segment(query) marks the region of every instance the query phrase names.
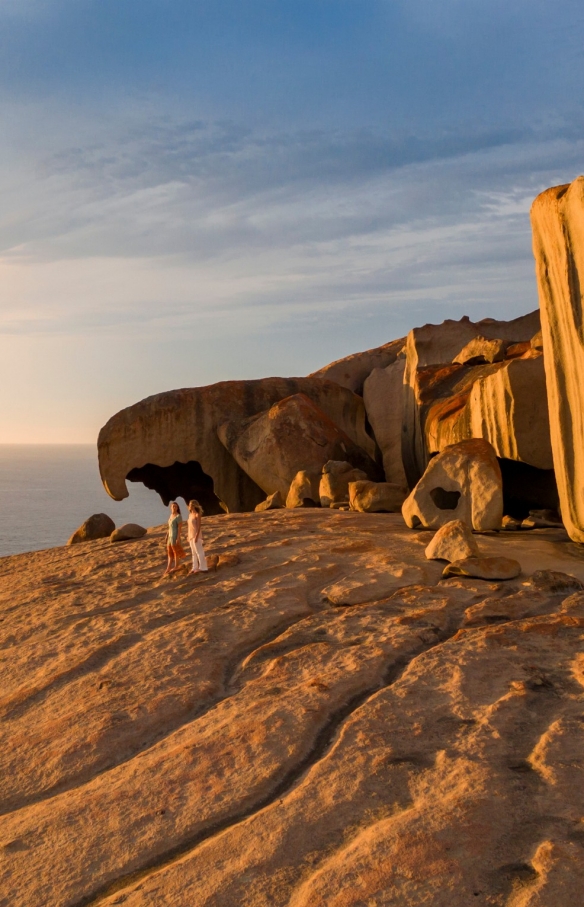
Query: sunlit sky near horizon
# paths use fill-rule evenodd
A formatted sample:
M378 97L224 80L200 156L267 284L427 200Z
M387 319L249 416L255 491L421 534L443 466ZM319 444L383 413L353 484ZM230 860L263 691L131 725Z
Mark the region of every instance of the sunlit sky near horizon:
M537 307L528 211L535 194L550 185L571 181L584 170L584 6L577 0L190 0L0 0L0 443L93 442L101 425L119 409L158 391L234 378L306 374L331 360L394 339L415 325L451 317L514 317Z

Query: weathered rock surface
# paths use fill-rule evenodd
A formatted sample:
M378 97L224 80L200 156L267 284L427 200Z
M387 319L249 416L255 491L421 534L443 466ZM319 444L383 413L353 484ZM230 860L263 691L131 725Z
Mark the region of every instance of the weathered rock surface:
M536 570L531 577L532 586L541 591L553 593L566 593L578 591L584 588L582 581L572 574L567 574L563 572L551 570Z
M313 373L308 377L315 378L321 378L333 381L361 396L365 380L375 368L384 368L395 362L397 358L403 351L406 339L403 337L373 349L353 354L335 361Z
M437 529L454 519L460 520L477 531L500 529L503 512L503 501L501 472L494 451L487 441L477 439L461 442L448 448L431 460L425 474L403 504L402 513L409 528L423 527Z
M112 532L110 536L110 541L114 543L117 542L133 540L139 539L143 537L147 534L147 529L135 523L126 523Z
M117 501L128 496L126 480L140 481L160 494L165 503L178 497L199 499L206 514L221 513L226 508L230 511L253 510L266 494L238 465L218 438L217 428L228 419L241 420L265 411L280 400L299 393L304 394L330 418L356 445L375 458L375 444L365 430L365 409L361 398L335 383L316 378L267 378L255 381L228 381L204 387L171 391L150 397L114 415L100 431L98 442L100 472L106 491Z
M402 434L404 414L404 376L406 361L403 357L385 368L375 368L364 382L363 397L369 421L382 454L383 464L386 481L408 488L407 481L402 460Z
M304 470L300 470L295 476L291 482L285 502L285 506L290 509L302 507L314 507L319 506L320 502L319 495L319 488L320 478L317 472L310 473Z
M373 482L366 480L358 480L349 483L349 502L352 510L366 513L385 512L400 512L407 493L402 486L385 482Z
M446 523L437 531L432 540L425 550L425 556L429 559L446 560L450 562L479 555L479 548L475 538L467 524L460 520L453 520Z
M285 505L285 504L279 491L277 491L269 496L263 501L255 507L255 512L261 512L269 510L282 509Z
M452 361L461 364L477 364L498 362L504 360L507 343L500 338L488 340L482 336L477 336L467 343L460 353L458 353Z
M530 341L540 327L540 312L536 311L508 322L486 319L474 324L466 317L458 321L447 320L440 325L427 325L410 331L406 344L406 367L404 377L404 426L402 454L405 471L410 487L414 486L425 471L430 453L458 440L473 437L468 419L462 419L459 430L467 432L444 441L441 447L428 446L426 427L427 410L440 400L443 410L434 413L431 422L458 422L461 412L465 407L475 380L482 374L487 375L501 367L499 363L470 367L453 362L469 343L479 337L489 340L501 340L508 344Z
M552 449L563 519L570 537L580 543L584 542L584 449L581 441L584 436L584 393L583 389L584 351L582 328L582 287L584 283L584 177L580 176L571 184L551 188L537 197L531 209L534 253L541 311L543 346L545 357Z
M108 537L115 529L115 523L107 514L99 513L91 516L76 530L67 542L68 546L84 542L96 540Z
M62 907L89 904L135 907L359 907L365 903L460 907L480 902L496 907L575 907L581 900L584 849L581 832L584 669L582 593L546 596L529 589L464 578L439 581L441 566L424 558L425 534L408 532L399 517L318 510L204 517L206 546L219 568L207 576L162 578L164 528L147 533L137 560L131 546L114 548L105 540L0 560L0 643L10 655L0 665L3 741L0 750L0 893L7 906ZM576 558L562 530L542 530L540 535L516 533L480 538L487 556L519 556L525 568L571 572L584 579L584 560ZM336 608L322 600L321 591L359 572L380 575L391 562L420 570L425 583L389 591L389 597ZM511 589L506 612L484 600L503 597Z
M356 469L346 461L339 461L331 460L324 464L319 486L319 495L321 507L329 507L333 504L349 501L349 482L368 479L364 471Z
M489 580L507 580L516 578L521 572L521 565L514 559L502 557L487 557L478 556L468 557L448 564L443 573L443 577L454 576L465 576Z
M227 421L218 427L218 436L225 447L248 476L269 495L278 490L284 497L297 473L302 470L319 476L327 460L347 460L373 478L379 476L379 468L370 456L360 447L317 405L306 394L295 394L276 403L268 410L248 419Z

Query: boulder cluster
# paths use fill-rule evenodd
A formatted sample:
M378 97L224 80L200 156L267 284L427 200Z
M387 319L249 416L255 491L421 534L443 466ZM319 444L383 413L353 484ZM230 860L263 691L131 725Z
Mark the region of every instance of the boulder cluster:
M551 189L537 198L531 210L541 309L509 321L460 319L414 328L407 336L336 361L305 377L222 382L210 386L177 390L152 396L115 414L101 430L98 445L100 472L107 492L118 501L128 496L127 481L139 481L158 492L165 504L178 497L199 499L207 514L315 506L364 511L395 511L403 505L403 515L410 528L435 528L458 518L476 531L529 529L564 523L572 539L584 542L584 504L579 491L584 481L582 376L584 372L580 271L584 269L584 176L568 186Z

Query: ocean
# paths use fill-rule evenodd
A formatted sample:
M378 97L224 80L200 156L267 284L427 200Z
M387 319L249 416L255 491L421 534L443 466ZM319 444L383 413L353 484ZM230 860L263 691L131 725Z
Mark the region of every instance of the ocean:
M168 512L155 492L148 490L140 483L128 483L129 497L121 502L115 502L107 495L100 480L95 445L0 445L0 556L43 549L63 545L79 525L93 513L106 512L118 526L132 521L147 527L160 524L167 520Z

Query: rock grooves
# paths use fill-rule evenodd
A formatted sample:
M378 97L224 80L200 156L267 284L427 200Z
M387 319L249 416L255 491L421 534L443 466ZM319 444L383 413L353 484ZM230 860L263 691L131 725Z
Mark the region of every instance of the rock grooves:
M224 907L401 905L498 905L502 907L573 906L581 885L583 799L580 762L584 735L584 622L577 592L537 591L525 574L510 583L440 578L442 565L425 559L430 532L408 533L399 516L315 511L272 511L206 519L204 523L209 554L236 553L241 560L205 577L161 580L163 532L151 529L146 539L116 547L100 541L76 549L57 549L0 561L0 638L5 740L0 757L0 904L61 907L122 903L128 907ZM487 556L513 556L528 565L528 549L539 568L584 576L584 567L558 530L534 530L527 545L517 534L480 537ZM348 577L389 568L393 562L410 564L422 581L375 600L345 607L332 606L322 591Z

